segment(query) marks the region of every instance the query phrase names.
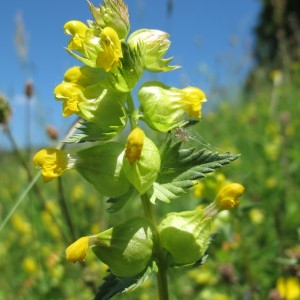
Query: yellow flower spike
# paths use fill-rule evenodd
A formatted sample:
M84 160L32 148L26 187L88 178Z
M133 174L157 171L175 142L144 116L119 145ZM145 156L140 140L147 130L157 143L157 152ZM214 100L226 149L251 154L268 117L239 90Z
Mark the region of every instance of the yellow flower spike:
M80 238L70 245L66 250L66 260L74 263L78 261L82 262L85 261L86 253L89 247L89 236L85 236Z
M67 22L64 26L64 30L67 35L73 36L73 38L69 40L68 48L71 50L79 50L83 48L83 42L85 38L86 32L86 31L88 28L85 24L79 21L74 20Z
M99 68L103 68L106 72L108 72L115 66L121 65L120 58L124 57L123 56L122 54L121 43L117 33L113 28L109 27L106 27L102 30L101 35L100 44L103 50L99 52L97 58L96 63Z
M245 188L241 184L235 183L231 183L222 188L217 195L214 202L219 211L225 210L229 210L237 206L240 202L238 198L239 197L244 193Z
M230 183L222 188L217 195L213 203L212 203L208 206L205 209L205 213L204 218L212 217L216 215L218 213L224 210L230 210L237 206L240 202L238 198L244 193L245 189L241 184L237 183Z
M190 116L198 118L201 118L201 114L202 102L206 102L207 101L205 93L200 89L196 87L189 86L181 90L185 93L185 95L181 101L182 101L186 103L186 107L184 107L184 109Z
M70 115L79 113L80 111L78 104L83 101L83 100L80 95L83 89L84 88L79 85L71 82L63 82L56 86L54 90L54 92L56 99L60 101L64 101L63 104L63 116L65 117L70 116Z
M134 129L133 129L129 135L128 135L125 153L125 158L129 159L130 164L132 164L140 158L144 142L145 135L143 131L139 128L138 127Z
M48 182L55 178L60 176L65 170L71 167L69 162L69 158L67 153L65 151L52 148L45 148L47 149L43 149L36 153L33 159L34 164L39 167L42 168L42 173L44 181L44 182Z

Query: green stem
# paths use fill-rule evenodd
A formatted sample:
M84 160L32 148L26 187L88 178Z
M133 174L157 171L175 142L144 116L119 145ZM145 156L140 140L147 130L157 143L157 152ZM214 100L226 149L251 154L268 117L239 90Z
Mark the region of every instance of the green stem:
M145 214L152 224L154 229L154 256L156 260L158 269L157 277L157 281L159 296L159 300L168 300L169 298L168 292L167 269L167 264L166 259L163 248L162 248L156 220L152 207L152 205L147 194L143 194L141 197L142 202Z
M128 108L128 115L130 123L131 130L137 127L137 120L135 108L133 99L132 94L133 93L129 93L128 96L127 102Z

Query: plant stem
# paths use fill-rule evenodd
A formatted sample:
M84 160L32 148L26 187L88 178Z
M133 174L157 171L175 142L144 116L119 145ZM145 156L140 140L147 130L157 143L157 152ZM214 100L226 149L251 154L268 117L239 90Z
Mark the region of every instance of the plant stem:
M154 232L153 231L154 239L154 257L155 257L158 269L157 278L158 291L160 300L169 300L168 292L167 269L167 264L165 254L161 244L160 236L158 230L156 219L152 207L152 205L147 194L143 194L141 197L145 215L149 219L153 226Z
M131 130L137 127L137 120L135 108L133 99L132 94L133 93L129 93L127 101L128 109L128 115L130 123Z

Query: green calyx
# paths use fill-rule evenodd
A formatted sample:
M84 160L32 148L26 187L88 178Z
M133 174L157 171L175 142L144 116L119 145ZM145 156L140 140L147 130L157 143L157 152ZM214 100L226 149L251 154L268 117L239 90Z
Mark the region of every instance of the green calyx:
M204 214L204 210L196 210L194 211L187 211L176 213L175 212L167 214L161 221L158 227L161 240L162 247L166 249L170 253L171 264L180 265L186 265L194 263L202 258L208 248L211 230L211 218L203 218Z
M121 144L116 142L109 142L104 144L91 147L77 152L79 158L76 162L75 169L103 195L109 197L116 197L125 194L129 189L130 185L122 170L122 163L121 154L125 147Z
M139 102L141 103L141 109L143 113L143 117L145 122L151 127L156 130L163 132L167 132L171 130L184 124L182 117L184 115L183 104L180 100L183 98L183 94L181 90L170 87L160 82L148 82L143 84L138 93Z
M109 266L110 269L113 274L119 277L127 277L136 275L144 271L151 261L153 244L152 231L150 223L143 218L137 217L138 218L133 218L121 224L111 228L93 237L92 245L91 249L99 259Z
M179 66L169 66L170 61L171 63L172 58L165 59L163 57L169 48L171 43L169 39L169 34L159 30L141 29L134 32L130 35L128 39L128 43L132 49L139 49L144 69L153 72L165 72L173 70L179 68Z
M143 146L140 157L137 161L132 164L128 161L128 159L124 157L123 162L124 171L128 180L139 192L141 194L145 193L152 185L156 178L159 171L161 162L159 152L155 144L150 139L145 136Z

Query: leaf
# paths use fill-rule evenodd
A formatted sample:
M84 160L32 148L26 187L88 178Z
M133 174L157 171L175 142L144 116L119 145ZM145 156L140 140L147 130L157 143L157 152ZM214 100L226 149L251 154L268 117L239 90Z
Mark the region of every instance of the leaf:
M131 187L127 193L118 197L113 197L107 200L106 202L112 205L106 210L109 213L114 213L120 210L129 200L134 198L138 195L137 190L132 187Z
M98 126L97 124L87 121L85 121L82 125L84 126L79 128L78 129L82 132L74 134L64 141L66 143L79 143L88 142L101 141L105 141L110 139L119 133L119 128L114 129L112 126L111 131L105 131Z
M135 276L131 277L122 278L118 277L111 273L104 278L104 283L100 286L98 291L95 296L94 300L107 300L111 298L115 295L122 292L131 291L137 288L141 285L152 276L154 272L157 272L157 265L153 262L152 266L150 266L143 272Z
M161 162L161 168L155 183L153 186L154 190L151 200L154 204L156 198L164 202L169 202L184 193L186 189L195 185L195 180L199 180L216 169L228 164L238 158L240 156L238 155L228 153L222 154L216 152L212 152L205 149L199 150L195 150L194 148L182 149L181 150L182 140L172 144L172 139L168 138L160 148Z

